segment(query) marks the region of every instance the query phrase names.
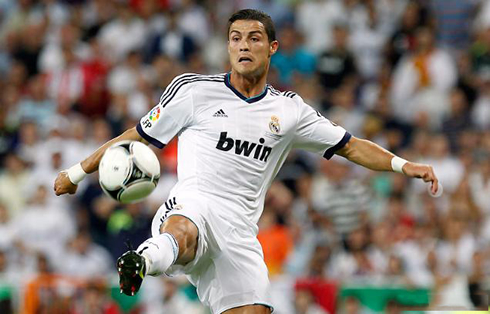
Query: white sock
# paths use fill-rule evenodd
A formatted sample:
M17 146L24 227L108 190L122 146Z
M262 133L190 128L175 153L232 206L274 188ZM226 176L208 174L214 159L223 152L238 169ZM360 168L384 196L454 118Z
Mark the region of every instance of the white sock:
M150 238L145 241L138 247L137 252L145 258L146 262L146 275L156 276L165 273L170 266L174 264L178 256L179 246L174 236L168 233L164 233L154 237Z

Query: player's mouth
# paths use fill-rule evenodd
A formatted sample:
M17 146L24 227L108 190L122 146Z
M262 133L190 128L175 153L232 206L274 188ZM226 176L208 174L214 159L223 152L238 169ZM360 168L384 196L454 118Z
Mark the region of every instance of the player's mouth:
M252 59L249 57L240 57L238 61L241 64L247 64L252 62Z

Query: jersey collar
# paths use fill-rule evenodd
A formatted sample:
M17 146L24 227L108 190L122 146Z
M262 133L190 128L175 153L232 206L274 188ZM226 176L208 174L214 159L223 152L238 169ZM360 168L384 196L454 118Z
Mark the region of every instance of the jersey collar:
M226 74L225 79L224 81L226 86L232 90L237 96L248 103L253 103L258 101L262 99L266 96L268 88L267 84L263 91L258 95L248 98L242 94L230 84L230 72Z

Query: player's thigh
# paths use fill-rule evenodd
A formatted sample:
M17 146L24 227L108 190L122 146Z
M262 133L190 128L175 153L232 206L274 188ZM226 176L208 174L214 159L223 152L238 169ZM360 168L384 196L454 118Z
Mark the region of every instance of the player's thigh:
M188 218L184 216L178 215L172 215L165 220L160 227L160 233L169 233L173 235L177 241L179 245L179 254L176 263L183 265L194 259L196 254L198 242L198 229L196 225Z
M271 313L271 309L267 306L255 304L256 305L248 305L234 308L224 311L223 314L269 314Z

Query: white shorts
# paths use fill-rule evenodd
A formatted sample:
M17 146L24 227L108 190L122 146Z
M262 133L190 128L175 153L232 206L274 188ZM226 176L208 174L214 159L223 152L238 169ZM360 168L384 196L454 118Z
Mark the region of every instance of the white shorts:
M199 232L198 241L198 246L195 259L185 266L175 265L169 268L166 275L186 274L189 280L197 289L197 293L201 302L210 308L213 314L218 314L235 307L256 304L261 304L269 307L273 310L270 300L270 283L268 277L268 271L264 261L262 248L252 228L232 219L223 217L217 214L222 210L216 210L217 202L213 203L211 199L205 199L189 195L191 193L178 193L174 196L171 196L167 202L160 207L152 222L152 236L158 235L161 224L171 215L181 215L191 220L197 227Z

